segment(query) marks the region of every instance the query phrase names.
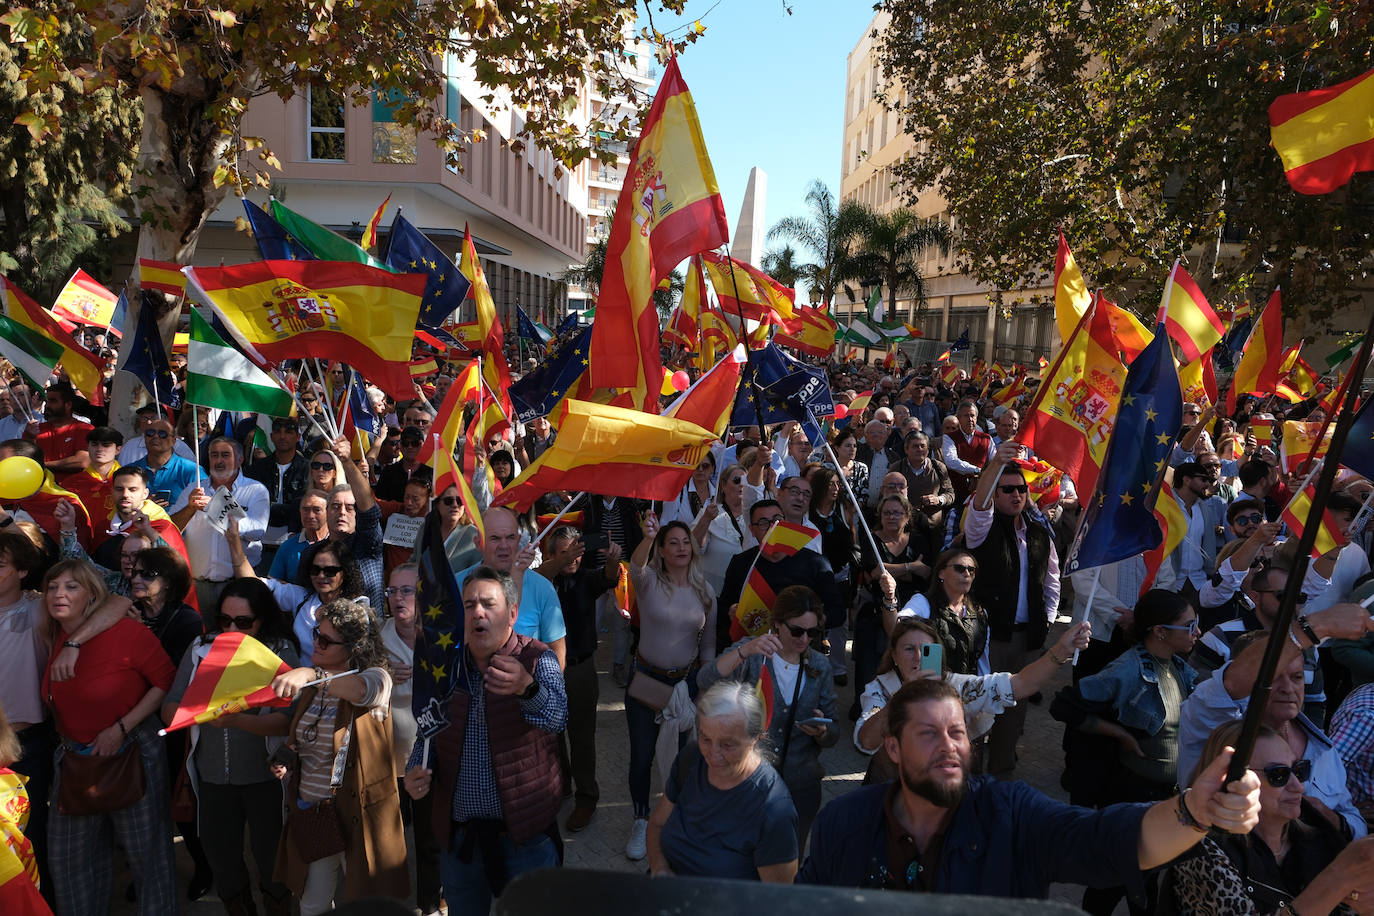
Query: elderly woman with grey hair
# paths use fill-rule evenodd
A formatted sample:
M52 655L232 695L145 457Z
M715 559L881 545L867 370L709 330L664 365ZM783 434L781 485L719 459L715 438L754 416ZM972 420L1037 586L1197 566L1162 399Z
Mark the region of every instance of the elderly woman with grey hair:
M790 884L797 871L796 811L785 783L764 757L759 743L766 729L764 706L752 685L724 679L704 691L697 701L697 743L684 748L674 763L663 794L650 820L647 839L651 873L722 877Z

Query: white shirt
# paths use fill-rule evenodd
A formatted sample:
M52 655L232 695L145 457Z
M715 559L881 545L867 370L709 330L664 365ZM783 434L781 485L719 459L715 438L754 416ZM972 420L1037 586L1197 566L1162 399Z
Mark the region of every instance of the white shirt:
M203 511L197 511L188 522L182 532L193 576L216 581L233 578L234 572L225 536L211 525ZM268 490L260 483L246 477L240 471L230 487L233 498L248 514L239 524L240 536L248 562L255 565L261 557L261 541L266 532L270 501ZM191 484L184 489L168 512L174 514L187 506L190 494L199 484Z
M971 475L979 475L983 468L970 464L959 457L954 439L947 435L942 437L941 452L941 458L948 470ZM960 427L953 434L964 438L966 442L971 442L973 437L965 435Z
M870 471L868 482L867 504L876 508L881 490L882 480L889 470L889 461L885 449L875 451L869 466Z
M130 464L143 458L148 454L145 438L140 434L129 439L122 447L116 459L121 466ZM187 444L179 438L174 438L173 453L197 463L197 456Z
M1180 567L1180 576L1200 591L1208 582L1202 547L1202 539L1207 527L1206 518L1202 511L1202 499L1195 500L1191 509L1179 498L1179 504L1187 519L1187 528L1183 542L1179 545Z

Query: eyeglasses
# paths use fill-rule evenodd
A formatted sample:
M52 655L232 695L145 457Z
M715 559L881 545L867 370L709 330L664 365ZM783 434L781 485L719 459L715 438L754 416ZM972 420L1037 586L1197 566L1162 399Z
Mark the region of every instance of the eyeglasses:
M1161 628L1171 630L1185 631L1193 633L1200 633L1200 624L1197 618L1186 624L1174 625L1166 625L1162 624L1158 625Z
M950 563L947 568L952 569L958 573L972 576L976 575L977 567L971 565Z
M788 486L781 488L784 490L793 494L794 495L806 498L811 498L812 493L809 489L805 489L797 486Z
M225 614L218 614L216 619L219 626L222 630L234 628L240 630L250 630L257 620L256 616L250 615L230 616Z
M319 576L331 577L342 574L344 567L337 565L322 566L318 565L312 565L309 570L309 576Z
M728 482L732 484L741 484L744 479L741 475L737 477L731 478Z
M312 629L312 636L315 643L318 647L328 648L334 646L342 646L346 643L342 640L334 639L323 634L318 626Z
M1029 487L1024 483L1019 485L999 485L997 489L1002 493L1007 495L1018 494L1024 494L1028 492Z
M1234 524L1242 525L1261 524L1264 520L1264 515L1257 513L1252 514L1237 515L1234 520Z
M167 430L159 429L148 429L143 432L144 438L152 438L165 439L169 438L171 434Z
M1201 410L1194 408L1186 409L1182 412L1185 416L1190 415L1201 415Z
M1201 465L1202 469L1209 474L1219 474L1222 466L1219 464L1205 464Z
M133 568L130 573L130 579L138 578L150 581L159 578L162 574L157 571L141 568Z
M824 635L824 631L819 627L805 628L787 623L781 625L786 628L793 638L801 639L804 636L813 641L819 641Z
M284 423L273 423L272 429L274 432L279 431L297 432L298 428L297 424L288 422Z
M397 596L406 597L411 597L418 593L416 586L404 586L386 587L383 594L388 598Z
M458 496L445 496L438 499L441 504L447 507L456 507L462 505L462 499Z
M753 527L768 527L783 520L782 515L770 517L756 520L750 524Z
M318 401L314 399L310 399L308 400L302 399L301 404L305 407L309 408L317 405Z
M1287 785L1291 777L1295 777L1301 782L1307 782L1311 775L1312 765L1311 760L1303 759L1291 765L1275 764L1263 767L1259 770L1271 787L1281 788Z
M335 465L331 462L325 461L312 461L310 464L310 469L315 470L331 470L335 469Z

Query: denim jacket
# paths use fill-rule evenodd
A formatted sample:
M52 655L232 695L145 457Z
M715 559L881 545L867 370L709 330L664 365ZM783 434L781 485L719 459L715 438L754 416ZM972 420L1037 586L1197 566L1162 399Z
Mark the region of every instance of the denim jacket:
M1152 736L1158 733L1165 720L1164 702L1158 686L1157 660L1142 645L1137 644L1116 659L1100 672L1080 680L1077 686L1078 693L1088 706L1110 706L1116 720L1123 726ZM1197 680L1197 673L1177 655L1170 660L1185 700L1192 692Z

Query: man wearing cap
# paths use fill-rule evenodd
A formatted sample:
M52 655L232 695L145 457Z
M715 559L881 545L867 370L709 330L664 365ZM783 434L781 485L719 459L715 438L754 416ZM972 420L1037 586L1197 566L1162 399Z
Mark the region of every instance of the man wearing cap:
M289 417L281 418L272 419L270 439L273 446L273 453L253 462L244 469L245 476L262 484L267 488L270 500L267 532L263 538L263 551L259 566L263 569L269 568L277 550L287 538L292 520L297 519L299 500L309 486L309 459L299 451L300 434L297 419Z
M378 478L375 493L376 499L399 502L404 499L405 486L413 478L432 480L433 469L417 460L424 441L425 429L412 425L404 428L399 437L401 459L383 468ZM410 408L406 410L407 417L417 412L425 414L422 408ZM428 417L425 413L426 429L428 428Z

